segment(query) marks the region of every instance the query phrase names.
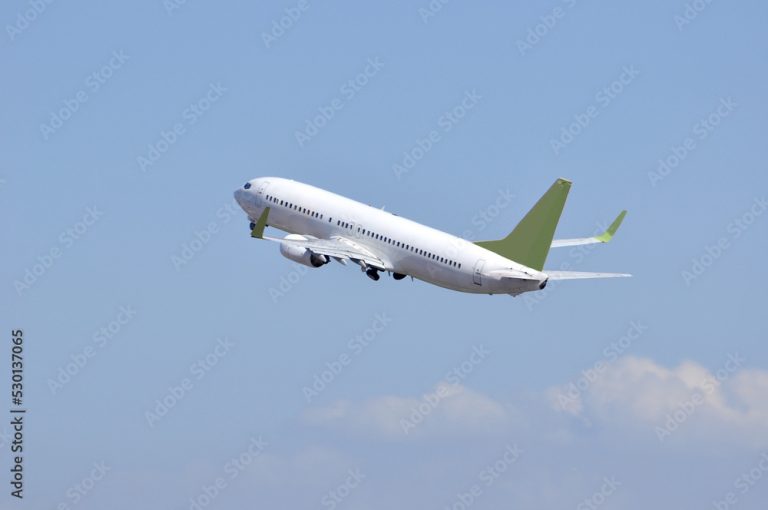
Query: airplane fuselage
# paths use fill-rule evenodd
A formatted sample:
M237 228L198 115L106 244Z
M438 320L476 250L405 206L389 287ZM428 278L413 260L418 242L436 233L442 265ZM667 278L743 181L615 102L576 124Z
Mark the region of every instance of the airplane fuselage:
M407 275L441 287L464 292L483 294L518 294L539 289L546 285L547 275L510 260L467 240L313 186L282 178L266 177L252 180L235 192L235 198L247 214L252 223L269 207L268 225L291 234L320 239L339 239L348 244L373 253L386 264L386 270L398 275Z

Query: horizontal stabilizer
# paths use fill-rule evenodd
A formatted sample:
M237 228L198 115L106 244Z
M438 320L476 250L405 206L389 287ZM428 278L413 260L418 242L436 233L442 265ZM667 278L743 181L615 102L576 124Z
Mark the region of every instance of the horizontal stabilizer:
M545 271L544 271L551 281L562 280L587 279L617 278L624 277L631 277L632 275L628 274L610 273L571 272L571 271Z
M621 212L618 216L605 232L598 236L587 238L575 239L553 240L551 247L553 248L568 247L604 243L610 242L618 230L627 214L627 210Z

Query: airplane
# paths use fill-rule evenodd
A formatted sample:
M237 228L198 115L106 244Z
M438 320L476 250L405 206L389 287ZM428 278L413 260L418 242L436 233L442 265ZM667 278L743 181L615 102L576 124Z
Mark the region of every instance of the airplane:
M472 242L391 213L307 184L283 178L261 177L249 181L234 192L234 198L250 219L251 237L279 243L281 254L292 261L317 269L335 260L342 264L355 263L371 280L378 281L382 272L390 273L396 281L409 276L450 290L478 294L505 294L516 296L528 292L543 290L550 281L579 279L629 277L628 274L578 272L546 270L544 265L551 248L578 246L610 242L623 222L627 212L623 210L605 232L598 236L576 239L553 240L572 182L561 178L556 181L508 236L498 240ZM263 235L267 226L289 233L284 237L272 237Z

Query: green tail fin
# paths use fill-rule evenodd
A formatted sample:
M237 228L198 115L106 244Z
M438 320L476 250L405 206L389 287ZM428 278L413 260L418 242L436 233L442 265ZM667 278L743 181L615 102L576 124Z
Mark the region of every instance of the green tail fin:
M542 270L549 252L555 232L571 187L572 182L565 179L558 179L509 235L501 240L477 242L476 244L500 255L538 271Z

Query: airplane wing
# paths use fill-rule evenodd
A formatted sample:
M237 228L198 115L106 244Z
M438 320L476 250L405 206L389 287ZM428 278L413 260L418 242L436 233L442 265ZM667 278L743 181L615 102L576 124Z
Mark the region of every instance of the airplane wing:
M391 271L393 268L372 252L354 241L340 236L335 236L329 239L321 239L308 236L304 239L287 239L264 236L264 231L267 225L270 208L266 207L250 235L255 238L281 243L293 244L304 248L318 255L324 255L343 263L349 260L361 265L372 267L381 271Z
M393 268L382 260L369 250L358 244L352 240L338 236L335 236L329 239L322 239L309 237L305 240L299 240L267 237L263 237L263 239L276 242L291 244L299 246L319 255L324 255L343 263L350 260L356 263L377 269L381 271L391 271Z
M561 280L588 279L609 278L630 277L633 276L629 274L607 273L574 272L568 271L550 271L544 270L544 272L552 281Z
M587 238L574 239L554 240L551 245L552 248L566 247L604 243L610 242L622 223L628 211L622 211L619 215L605 232L598 236Z

